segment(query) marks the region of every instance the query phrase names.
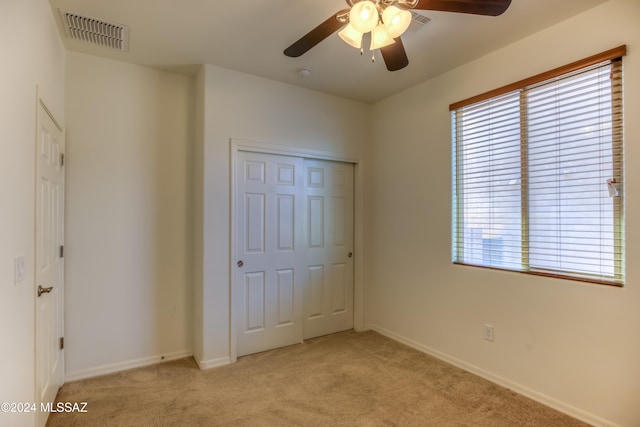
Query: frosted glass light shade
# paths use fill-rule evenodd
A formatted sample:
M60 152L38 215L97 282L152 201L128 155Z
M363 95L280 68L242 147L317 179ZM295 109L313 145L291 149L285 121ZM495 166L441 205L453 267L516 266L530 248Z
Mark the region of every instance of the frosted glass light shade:
M400 9L395 6L388 6L384 11L382 17L384 23L387 29L388 34L393 38L397 38L405 32L411 23L412 16L409 11Z
M357 30L349 23L343 30L337 34L348 44L356 48L360 49L362 45L363 34Z
M378 49L394 43L396 42L389 34L385 25L384 24L380 24L374 28L372 32L370 50Z
M350 23L355 29L361 33L365 33L373 30L378 23L379 15L375 4L372 1L367 0L361 1L355 4L352 8L349 15Z

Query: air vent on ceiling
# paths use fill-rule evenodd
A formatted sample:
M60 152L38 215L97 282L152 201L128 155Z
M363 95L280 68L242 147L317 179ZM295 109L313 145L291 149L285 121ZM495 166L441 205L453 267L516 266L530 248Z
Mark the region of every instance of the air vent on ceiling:
M412 19L410 25L407 30L408 31L415 32L419 30L432 20L431 19L415 11L411 11L412 17Z
M71 38L92 43L111 48L123 51L128 51L128 45L129 27L119 24L111 23L88 17L79 15L62 9L59 9L67 36Z

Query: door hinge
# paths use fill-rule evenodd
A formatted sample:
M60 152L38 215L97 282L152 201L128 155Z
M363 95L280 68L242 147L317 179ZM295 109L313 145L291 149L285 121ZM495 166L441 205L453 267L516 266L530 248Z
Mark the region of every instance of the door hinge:
M65 349L64 348L64 337L60 337L59 343L60 349L61 350Z
M61 153L60 158L60 165L62 168L65 164L65 154L63 153Z
M64 246L60 246L59 249L59 256L60 258L64 258Z

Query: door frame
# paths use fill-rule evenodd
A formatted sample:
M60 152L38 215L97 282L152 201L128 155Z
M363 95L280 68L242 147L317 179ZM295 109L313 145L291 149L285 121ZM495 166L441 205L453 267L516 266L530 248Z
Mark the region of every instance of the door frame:
M244 151L265 154L280 155L310 159L349 163L354 165L354 279L354 304L353 308L354 322L354 330L359 331L364 330L363 305L364 300L363 257L364 194L364 168L363 161L340 155L335 153L305 149L298 147L231 138L230 143L230 181L231 185L230 194L229 277L229 347L230 351L229 358L231 363L235 363L237 359L237 301L235 296L234 287L236 279L235 256L237 247L235 239L236 233L236 195L237 187L236 178L238 151Z

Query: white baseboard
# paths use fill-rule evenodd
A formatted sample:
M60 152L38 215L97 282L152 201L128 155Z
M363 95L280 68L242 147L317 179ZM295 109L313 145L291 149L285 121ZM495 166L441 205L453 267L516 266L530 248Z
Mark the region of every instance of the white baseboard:
M201 361L196 359L196 362L201 370L204 370L222 366L231 364L230 357L226 356L227 357L223 357Z
M146 366L192 356L194 352L191 350L185 350L181 351L132 360L115 363L96 367L75 372L65 373L65 382L69 382L105 375L122 371Z
M597 427L621 427L616 424L574 407L563 402L505 378L492 373L474 365L441 352L415 341L373 324L367 324L365 328L375 331L387 337L465 370L545 405L587 423Z

